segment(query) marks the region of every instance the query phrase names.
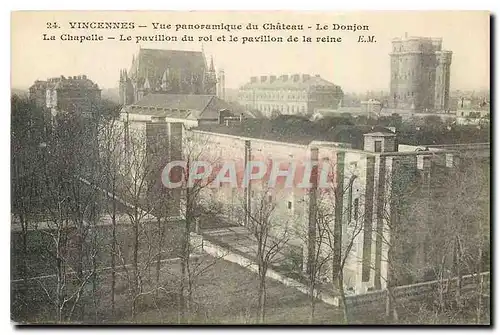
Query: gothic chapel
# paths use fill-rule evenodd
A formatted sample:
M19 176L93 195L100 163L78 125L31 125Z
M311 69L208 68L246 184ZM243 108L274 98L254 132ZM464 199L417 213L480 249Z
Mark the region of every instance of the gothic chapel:
M122 69L120 73L120 82L119 86L120 104L127 105L133 104L140 100L149 93L184 94L207 95L217 95L217 77L212 57L209 66L208 65L203 51L191 51L148 49L141 48L136 56L133 56L131 67L129 71Z

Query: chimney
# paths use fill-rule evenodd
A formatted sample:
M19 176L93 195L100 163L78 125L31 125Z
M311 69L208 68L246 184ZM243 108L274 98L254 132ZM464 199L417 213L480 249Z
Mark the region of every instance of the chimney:
M266 82L267 80L267 76L261 76L260 79L262 83Z
M218 123L222 125L223 124L224 124L226 120L225 120L228 115L228 110L226 109L221 109L223 110L219 110L218 117Z
M296 82L300 80L300 74L294 74L292 77L294 82Z
M364 134L364 151L377 152L398 152L398 143L396 134L392 133L383 133L377 132L375 133L368 133Z
M282 81L286 82L288 79L288 75L281 75L281 77L279 77L283 80Z
M302 77L302 81L305 82L310 79L310 75L308 74L303 74Z
M88 78L86 77L88 76L84 75L81 77L85 80Z
M257 82L257 78L258 77L254 76L250 78L251 82L252 83L256 83Z
M277 77L275 75L271 75L270 78L270 83L273 83L275 81Z
M315 77L320 78L320 75L319 74L315 74Z

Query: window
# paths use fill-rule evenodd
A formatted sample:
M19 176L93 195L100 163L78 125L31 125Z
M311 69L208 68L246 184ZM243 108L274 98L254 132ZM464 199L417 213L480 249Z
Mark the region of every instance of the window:
M288 201L288 209L291 210L292 208L292 202L290 201Z
M375 152L381 152L382 150L382 141L375 141Z
M270 204L273 200L272 195L268 195L268 201Z

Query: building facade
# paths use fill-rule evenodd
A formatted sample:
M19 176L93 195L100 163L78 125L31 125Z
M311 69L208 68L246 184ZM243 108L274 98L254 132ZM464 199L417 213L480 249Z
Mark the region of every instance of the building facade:
M267 189L258 183L236 189L231 187L207 188L207 197L220 201L225 206L230 222L244 224L241 206L248 208L243 213L259 208L259 200L264 191L274 205L273 222L278 226L277 233L284 230L293 233L289 243L302 249L302 269L306 272L311 247L317 240L315 236L307 236L307 232L316 224L314 214L320 207L320 202L332 211L329 224L339 226L342 238L335 242L340 244L342 252L348 254L344 269L344 282L347 290L357 294L385 288L389 274L388 255L391 245L393 254L400 255L410 270L406 273L398 273L396 282L400 285L422 281L442 260L443 255L429 250L428 237L418 233L424 225L440 224L411 212L416 207L425 213L425 207L433 202L435 192L428 192L437 185L436 181L457 166L460 154L452 148L421 148L413 146L399 145L395 134L388 131L382 132L366 133L363 149L353 149L339 143L320 141L312 141L308 144L266 139L261 138L258 134L252 137L224 133L224 126L217 129L200 127L190 130L190 136L206 148L205 154L215 159L234 160L237 171L249 160L269 162L280 162L280 170L288 170L290 166L282 162L304 162L309 160L328 163L331 168L330 190L337 189L344 190L341 194L315 192L294 186L290 187ZM395 224L404 227L399 234L406 237L393 239ZM394 206L399 200L406 204ZM332 251L326 245L325 254ZM331 277L331 266L326 273ZM352 239L352 248L346 247ZM298 166L294 175L300 174ZM483 155L489 155L486 147ZM445 258L451 261L451 254Z
M92 115L98 111L101 100L101 91L96 83L95 83L84 75L66 77L62 76L48 79L44 81L37 80L29 89L29 97L34 100L37 105L42 106L50 110L54 116L59 112L72 112L88 116Z
M450 109L450 70L452 58L452 51L447 51L442 49L442 38L410 37L406 36L404 39L398 38L392 40L392 51L390 54L391 70L389 108L400 109L409 109L417 111L446 111Z
M380 101L373 99L368 99L370 100L361 101L361 111L362 115L365 115L370 118L378 118L382 109L382 104Z
M120 72L119 92L121 105L127 105L134 104L145 96L150 93L217 95L217 88L223 92L222 86L217 87L217 74L212 58L209 65L203 52L174 50L144 49L140 49L137 55L133 57L131 66L129 70L123 69ZM224 83L224 72L218 75Z
M293 75L270 76L252 77L250 82L242 86L239 91L238 102L248 110L257 110L267 117L283 114L294 115L312 115L316 109L326 108L337 109L343 97L343 92L340 87L322 78L318 75L313 76L306 74L295 74Z

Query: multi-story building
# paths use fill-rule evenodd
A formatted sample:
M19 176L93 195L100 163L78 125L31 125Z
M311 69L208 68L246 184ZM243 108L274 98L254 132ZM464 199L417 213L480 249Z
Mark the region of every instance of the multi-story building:
M217 88L221 93L225 90L222 86L225 80L223 72L219 73L220 83L217 87L217 76L213 60L213 58L208 66L205 56L203 52L193 51L149 49L143 49L141 48L136 56L133 57L131 66L129 70L122 69L120 73L120 82L119 87L120 103L123 105L128 105L136 103L149 93L185 94L217 95Z
M390 53L391 69L390 90L389 107L396 109L412 109L416 111L446 111L450 109L449 101L450 99L450 69L452 58L452 51L442 50L442 38L412 37L405 36L403 39L399 38L393 39L392 44L392 52Z
M337 109L343 97L343 92L340 87L322 78L318 75L313 76L306 74L295 74L293 75L269 76L251 77L250 82L241 87L239 93L238 102L248 110L259 110L264 116L269 117L282 114L297 115L312 115L316 109L328 108L331 109Z
M66 77L62 76L48 79L44 81L37 80L29 89L29 97L34 100L37 105L47 108L55 115L60 111L81 113L82 115L91 116L98 111L101 100L101 91L96 83L89 79L84 75Z
M382 105L380 101L373 99L368 99L370 100L361 101L361 114L366 116L370 118L378 118L382 109Z

